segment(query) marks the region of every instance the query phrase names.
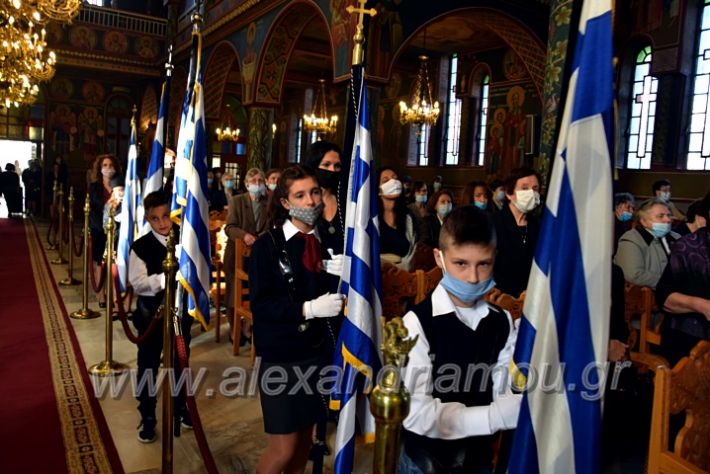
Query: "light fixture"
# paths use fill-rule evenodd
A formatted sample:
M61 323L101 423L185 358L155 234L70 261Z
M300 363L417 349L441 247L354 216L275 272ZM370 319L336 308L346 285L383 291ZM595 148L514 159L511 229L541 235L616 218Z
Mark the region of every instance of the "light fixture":
M328 116L325 98L325 79L319 79L320 87L313 102L314 106L310 115L304 114L303 118L304 122L303 126L307 131L327 135L333 134L337 130L338 115Z
M414 124L419 125L423 124L432 125L437 121L440 111L439 102L432 100L431 86L428 75L427 62L429 58L425 55L419 55L420 67L413 86L413 92L408 105L404 101L400 101L400 122L403 124Z
M275 139L278 127L277 129L277 127L276 123L272 123L272 139Z
M83 0L39 0L37 3L37 8L43 15L52 20L64 23L71 23L74 18L78 15L82 1Z
M227 110L227 127L221 127L216 129L215 132L217 140L221 142L237 142L239 138L240 132L239 128L232 128L232 115L231 110ZM227 109L231 108L229 103L226 105Z

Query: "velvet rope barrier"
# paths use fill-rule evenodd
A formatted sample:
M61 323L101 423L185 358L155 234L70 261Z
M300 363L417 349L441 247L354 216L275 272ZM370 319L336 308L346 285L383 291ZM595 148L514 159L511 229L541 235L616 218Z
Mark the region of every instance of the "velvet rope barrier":
M120 292L117 266L114 264L112 267L112 277L117 303L116 305L118 314L125 333L128 339L136 345L142 344L155 330L159 325L162 319L160 310L156 313L157 317L153 317L148 327L143 335L139 336L134 333L131 329L127 319L127 315L123 305L124 299Z
M83 233L81 234L79 241L80 243L77 247L76 244L77 242L75 238L75 240L73 248L74 254L77 258L81 257L83 253L83 248L85 243Z
M199 414L196 401L193 395L187 392L184 384L182 389L186 399L189 412L193 425L194 434L205 466L206 471L210 474L217 474L218 472L214 458L209 448ZM180 366L180 370L190 370L189 364L187 359L187 355L184 337L180 334L175 336L175 342L178 354L178 359Z
M46 240L49 246L53 247L57 245L56 236L57 229L56 228L56 221L55 217L57 212L53 210L54 206L52 205L50 208L50 221L49 226L47 231ZM51 238L52 230L54 230L55 236L54 243Z
M92 249L93 241L90 236L87 252L89 252L90 260L90 272L89 270L91 284L94 292L98 294L103 290L105 281L105 265L102 261L101 266L101 275L99 283L97 284L95 277L93 257Z

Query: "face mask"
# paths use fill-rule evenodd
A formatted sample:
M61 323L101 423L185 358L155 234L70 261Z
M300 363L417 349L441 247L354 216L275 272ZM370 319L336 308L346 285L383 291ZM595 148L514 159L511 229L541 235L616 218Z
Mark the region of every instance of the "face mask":
M263 195L265 191L265 186L262 184L250 184L246 186L249 193L257 197L259 197Z
M503 190L499 191L495 194L495 199L499 202L503 202L505 198L505 191L501 191Z
M101 174L105 177L110 179L111 178L114 176L115 172L115 170L110 168L102 168L101 170Z
M514 204L519 211L525 214L535 209L535 208L540 202L540 197L539 193L532 190L531 188L527 190L521 190L515 191L516 196L516 200Z
M402 190L402 183L398 180L394 179L390 179L390 180L381 185L380 188L383 196L397 196L401 194Z
M316 169L316 177L321 187L326 189L333 190L337 189L339 181L339 173L324 169Z
M474 206L481 210L486 210L487 206L487 200L486 202L474 201Z
M671 197L671 192L662 192L659 194L659 198L665 202L669 202Z
M213 178L208 178L207 181L208 186L212 186L213 182Z
M452 204L450 203L446 203L448 204L442 204L437 207L437 212L441 218L445 217L450 213L452 209Z
M427 194L422 194L424 195L415 195L415 199L417 203L425 204L427 202L427 198L428 198Z
M303 207L301 208L292 206L289 210L289 215L293 217L310 226L314 225L316 221L320 216L322 212L323 208L322 202L314 207Z
M482 297L495 286L495 282L493 278L481 281L477 283L470 283L452 276L446 270L444 260L444 253L440 251L440 256L442 263L444 274L440 284L450 293L466 304L471 304Z
M225 180L224 187L227 189L231 190L234 186L234 181L232 180L227 180L226 182Z
M267 185L268 189L273 192L276 189L277 185L276 183L270 183L268 184Z
M652 223L652 227L649 231L655 237L660 239L666 236L670 232L671 228L671 223Z
M434 182L433 184L433 188L435 192L440 190L442 185L440 182Z
M619 217L617 218L622 222L627 222L631 220L633 215L631 212L627 211L623 211Z

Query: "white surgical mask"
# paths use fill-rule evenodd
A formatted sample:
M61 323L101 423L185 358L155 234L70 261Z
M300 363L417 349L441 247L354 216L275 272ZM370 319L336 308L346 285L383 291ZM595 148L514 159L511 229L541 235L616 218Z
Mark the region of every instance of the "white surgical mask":
M259 197L263 195L265 191L265 187L264 184L248 184L247 187L248 192L253 195L257 197Z
M540 202L540 197L539 193L531 189L525 190L519 190L515 191L516 199L514 204L519 211L523 213L528 213L535 209Z
M402 184L400 180L394 179L390 179L390 180L381 185L380 188L383 196L387 196L391 197L400 195L402 191Z
M109 179L113 177L115 173L115 170L112 168L102 168L101 170L101 174L105 177Z
M669 202L671 197L671 192L660 192L659 198L665 202Z
M276 183L269 183L267 186L269 190L273 192L276 189L277 185Z

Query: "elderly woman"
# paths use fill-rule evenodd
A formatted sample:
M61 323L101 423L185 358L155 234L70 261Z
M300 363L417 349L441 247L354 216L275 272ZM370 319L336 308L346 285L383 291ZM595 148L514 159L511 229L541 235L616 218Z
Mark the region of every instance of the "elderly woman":
M226 300L227 312L231 329L233 322L233 298L235 254L235 243L236 239L242 239L247 246L252 246L256 240L266 229L267 215L265 185L265 177L263 172L255 167L247 171L244 181L247 192L231 197L228 207L228 214L225 227L225 233L229 239L225 250L224 263L227 293ZM246 323L242 325L242 344L249 340L251 328Z
M670 252L670 244L679 238L678 234L671 231L671 210L666 202L658 198L653 198L642 204L637 213L637 224L635 228L624 233L619 240L617 251L613 262L622 268L626 281L641 286L655 287L661 276L666 266Z

